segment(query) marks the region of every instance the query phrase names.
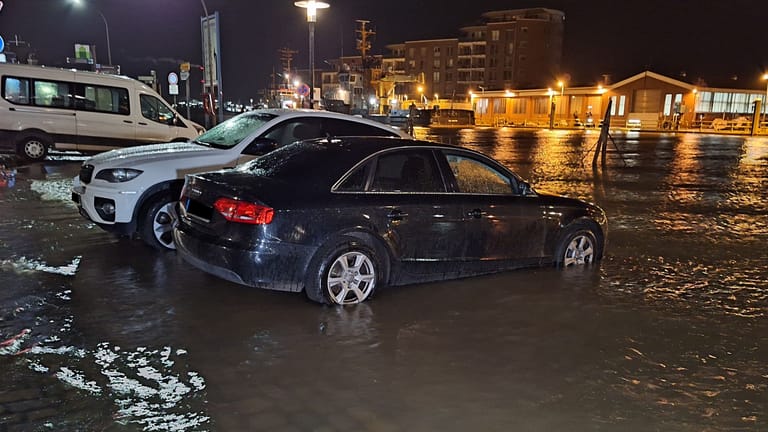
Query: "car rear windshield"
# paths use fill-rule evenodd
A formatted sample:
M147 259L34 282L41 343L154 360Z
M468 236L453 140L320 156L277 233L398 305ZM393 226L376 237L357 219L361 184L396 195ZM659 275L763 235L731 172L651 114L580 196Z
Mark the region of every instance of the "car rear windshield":
M195 141L218 148L230 148L236 145L255 131L268 122L277 116L265 113L245 113L232 118L223 122L204 133L199 136Z
M291 144L281 147L239 167L238 169L263 177L278 178L287 178L295 176L307 178L314 171L326 169L329 167L323 167L322 158L318 154L328 149L321 141L305 141Z

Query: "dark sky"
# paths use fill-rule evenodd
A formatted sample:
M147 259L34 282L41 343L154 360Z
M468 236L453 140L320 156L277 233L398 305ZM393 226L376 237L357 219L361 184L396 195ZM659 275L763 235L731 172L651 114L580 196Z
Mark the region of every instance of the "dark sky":
M647 69L673 77L693 81L702 77L709 85L742 88L760 88L766 84L759 78L768 68L768 2L760 0L648 0L644 1L600 0L498 1L425 0L405 1L329 0L331 8L320 11L316 29L316 68L322 68L324 59L354 54L355 20L364 18L376 32L372 50L374 54L386 54L385 45L410 40L457 37L461 26L475 23L483 12L530 7L546 7L564 11L566 16L564 43L563 70L571 75L573 85L592 85L605 73L617 81ZM203 15L202 2L195 0L85 0L86 7L74 8L68 0L4 0L5 6L0 12L0 34L8 41L16 36L31 43L37 50L41 63L56 64L73 55L73 43L96 43L102 63L107 61L105 27L96 10L102 11L108 21L113 62L122 66L122 72L130 76L145 75L153 68L163 78L182 61L201 62L201 40L198 18ZM292 0L205 0L209 12L219 11L222 28L223 89L226 99L246 101L268 85L271 70L280 68L278 49L284 47L299 51L293 63L300 68L308 67L308 27L304 11L294 6ZM199 83L200 76L193 74L191 83Z

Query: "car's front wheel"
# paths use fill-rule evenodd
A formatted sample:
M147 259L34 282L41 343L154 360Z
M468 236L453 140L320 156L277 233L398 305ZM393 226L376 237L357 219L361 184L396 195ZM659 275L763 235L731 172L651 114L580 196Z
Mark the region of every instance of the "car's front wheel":
M308 272L305 287L305 292L309 299L320 303L334 305L348 305L362 303L372 296L381 277L381 264L374 250L352 238L346 238L319 249Z
M172 232L178 221L178 216L176 210L177 201L169 194L163 194L152 200L146 207L140 229L140 236L145 243L154 248L160 250L175 250L176 248L173 241Z
M602 257L602 247L595 232L588 224L582 223L577 223L566 230L559 244L555 261L557 265L562 267L581 266L587 265L595 262Z

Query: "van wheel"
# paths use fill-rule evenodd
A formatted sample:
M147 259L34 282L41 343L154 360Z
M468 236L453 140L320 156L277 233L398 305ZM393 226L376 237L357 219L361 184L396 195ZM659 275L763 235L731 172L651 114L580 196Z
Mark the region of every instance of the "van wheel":
M17 146L17 154L24 159L31 162L38 162L43 160L46 156L51 142L48 138L36 134L34 135L28 135L23 137L19 142Z
M176 210L177 201L169 194L162 194L151 200L148 205L144 207L145 211L141 213L143 217L140 229L140 235L143 241L148 245L159 250L175 250L176 248L172 238L173 230L177 223L178 217Z

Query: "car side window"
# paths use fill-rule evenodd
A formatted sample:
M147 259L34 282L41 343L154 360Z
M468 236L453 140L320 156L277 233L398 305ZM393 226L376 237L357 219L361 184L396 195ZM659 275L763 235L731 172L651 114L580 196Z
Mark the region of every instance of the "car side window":
M378 157L370 190L380 192L445 192L445 187L432 152L428 150L388 152Z
M350 173L342 181L335 190L346 192L363 192L366 188L366 184L372 164L370 161L362 166L357 167Z
M455 154L447 153L446 158L455 178L460 193L489 194L513 194L513 189L510 178L492 167L478 160Z
M273 140L277 143L278 147L286 145L296 141L317 138L324 136L322 129L321 119L308 117L306 118L296 118L285 121L277 125L264 134L263 137Z
M398 136L394 131L389 131L383 128L352 121L337 119L329 119L331 118L323 120L325 132L333 137L352 136Z
M174 112L156 97L149 95L142 94L140 97L141 112L143 117L155 122L166 124L168 124L170 120L174 118Z

